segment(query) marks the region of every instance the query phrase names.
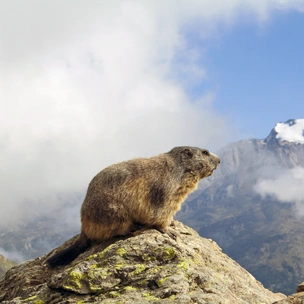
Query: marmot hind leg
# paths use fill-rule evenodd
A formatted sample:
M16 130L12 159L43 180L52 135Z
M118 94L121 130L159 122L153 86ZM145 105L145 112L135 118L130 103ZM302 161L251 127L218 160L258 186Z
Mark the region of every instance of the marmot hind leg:
M83 218L82 223L82 229L88 237L92 240L97 241L101 241L112 238L112 237L117 236L123 236L128 234L132 230L133 224L131 220L127 220L123 222L119 222L112 220L114 221L110 224L97 223L93 221Z

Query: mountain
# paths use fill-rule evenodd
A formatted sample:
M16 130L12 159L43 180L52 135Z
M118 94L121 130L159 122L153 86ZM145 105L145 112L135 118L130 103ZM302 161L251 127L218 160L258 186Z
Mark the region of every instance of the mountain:
M7 271L14 266L18 264L6 258L2 255L0 253L0 280L3 277L6 272Z
M37 212L31 219L21 219L15 224L0 230L0 254L1 252L1 248L11 256L14 256L14 260L21 262L26 260L35 258L42 255L61 244L79 232L80 228L80 208L82 201L82 196L77 193L68 197L71 198L68 203L66 203L67 199L65 197L64 203L58 204L53 210L48 209L42 213Z
M183 207L177 218L198 231L203 236L213 239L222 247L224 252L234 259L249 271L269 289L287 294L293 293L297 285L304 280L304 220L302 216L304 212L304 119L291 119L285 122L278 123L265 140L249 139L229 144L218 153L221 158L221 164L213 176L201 183L200 188Z
M121 303L129 304L142 303L186 304L190 303L239 304L270 304L276 301L287 300L286 296L282 294L276 294L266 289L250 274L234 261L224 254L215 242L200 237L196 232L175 220L174 225L170 227L170 232L177 236L176 240L153 229L144 229L126 237L117 237L94 245L68 266L51 269L44 264L46 260L55 250L44 256L24 263L10 270L0 282L0 302L4 304L31 303ZM65 248L75 241L74 237L56 250ZM285 302L275 302L284 304Z
M56 214L41 215L32 219L29 221L19 221L18 225L1 231L0 238L0 250L2 248L11 255L15 257L18 262L22 262L26 260L35 258L44 254L65 241L69 238L78 233L80 228L74 229L62 220L59 226L58 215L56 219L55 216L61 213L59 209ZM77 217L76 221L80 219Z

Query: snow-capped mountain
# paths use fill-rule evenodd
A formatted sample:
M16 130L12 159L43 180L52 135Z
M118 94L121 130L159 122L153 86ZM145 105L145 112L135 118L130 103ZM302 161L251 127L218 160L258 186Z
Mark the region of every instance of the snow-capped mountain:
M270 133L268 137L264 140L267 143L279 142L280 143L286 142L296 144L304 144L304 119L289 119L288 121L282 122L277 123Z
M290 119L285 122L281 122L276 124L274 128L274 132L276 133L276 138L281 141L285 141L297 143L302 144L304 144L304 119Z

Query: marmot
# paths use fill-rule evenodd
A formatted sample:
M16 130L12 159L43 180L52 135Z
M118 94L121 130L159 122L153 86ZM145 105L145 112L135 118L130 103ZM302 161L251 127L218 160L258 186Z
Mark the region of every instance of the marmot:
M174 216L189 193L196 189L200 179L210 176L220 163L220 158L207 150L195 147L174 147L171 151L149 158L139 158L115 164L104 169L93 178L88 187L87 193L81 208L81 232L79 238L70 247L57 253L46 261L52 267L68 264L89 247L92 241L102 241L120 235L128 235L136 223L149 227L153 227L165 233Z

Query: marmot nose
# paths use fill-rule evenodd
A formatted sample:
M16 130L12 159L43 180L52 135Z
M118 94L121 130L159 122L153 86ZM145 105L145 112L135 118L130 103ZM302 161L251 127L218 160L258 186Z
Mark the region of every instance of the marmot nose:
M218 165L219 163L220 165L221 160L220 159L216 154L210 153L216 161Z

